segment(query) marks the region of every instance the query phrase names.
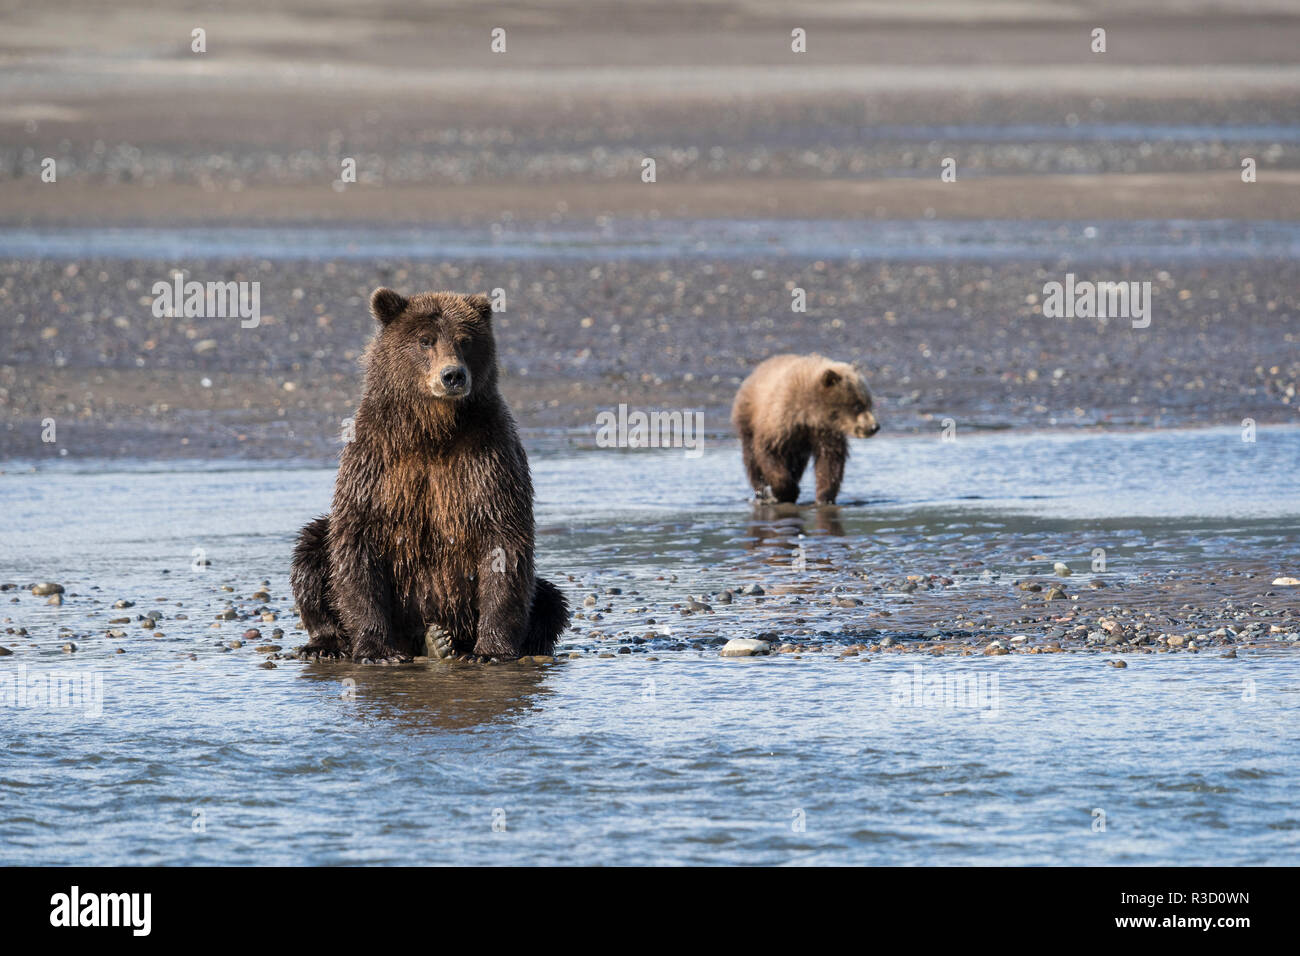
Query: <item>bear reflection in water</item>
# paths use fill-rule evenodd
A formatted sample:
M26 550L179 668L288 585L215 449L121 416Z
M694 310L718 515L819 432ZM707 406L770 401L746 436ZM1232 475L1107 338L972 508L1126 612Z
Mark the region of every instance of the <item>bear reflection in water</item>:
M302 679L326 685L327 695L336 699L335 708L340 719L383 720L405 729L459 730L515 720L542 707L542 700L553 692L547 683L552 669L566 664L537 664L529 660L488 666L465 663L418 663L395 669L381 669L342 663L311 663L301 671Z

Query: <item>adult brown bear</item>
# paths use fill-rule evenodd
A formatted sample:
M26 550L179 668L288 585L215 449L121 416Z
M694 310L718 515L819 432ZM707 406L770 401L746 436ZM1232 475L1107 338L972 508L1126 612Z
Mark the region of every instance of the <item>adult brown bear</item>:
M796 502L800 480L810 457L815 459L817 504L833 504L837 498L848 453L847 437L869 438L880 429L873 413L873 399L860 373L852 365L815 355L776 355L759 364L740 386L733 407L732 422L741 440L744 466L757 497L782 502Z
M302 622L311 640L298 651L307 658L349 657L360 662L397 663L421 654L507 659L549 653L570 619L566 600L554 585L534 576L533 494L528 463L512 417L497 388L497 365L489 298L444 292L404 296L382 287L371 295L370 310L380 327L364 354L365 386L355 420L355 437L342 451L330 515L313 520L302 530L294 555L291 579Z

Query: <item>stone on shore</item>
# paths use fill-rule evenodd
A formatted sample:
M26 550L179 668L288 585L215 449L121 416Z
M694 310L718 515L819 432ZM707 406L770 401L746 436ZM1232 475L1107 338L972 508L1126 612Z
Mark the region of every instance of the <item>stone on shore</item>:
M738 657L766 655L771 653L771 645L765 641L753 639L744 639L736 638L728 641L721 650L720 655L726 657Z

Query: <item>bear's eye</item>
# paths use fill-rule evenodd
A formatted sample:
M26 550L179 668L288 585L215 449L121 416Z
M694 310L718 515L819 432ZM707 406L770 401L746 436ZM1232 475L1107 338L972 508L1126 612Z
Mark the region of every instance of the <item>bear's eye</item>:
M419 347L424 350L428 350L434 348L435 341L433 337L425 335L420 337L418 341Z

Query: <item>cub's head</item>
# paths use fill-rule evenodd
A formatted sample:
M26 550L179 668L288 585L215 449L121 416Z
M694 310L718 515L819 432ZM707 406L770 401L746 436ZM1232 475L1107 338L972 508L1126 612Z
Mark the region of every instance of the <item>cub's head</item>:
M837 362L829 364L818 374L816 386L819 392L820 406L830 418L832 426L851 437L866 438L876 434L880 427L873 414L873 399L861 375L852 365Z
M457 402L493 386L496 372L496 355L491 323L492 308L488 296L438 292L419 293L408 298L382 286L373 292L369 309L381 328L368 353L369 378L374 385L413 396L422 396L441 401Z

